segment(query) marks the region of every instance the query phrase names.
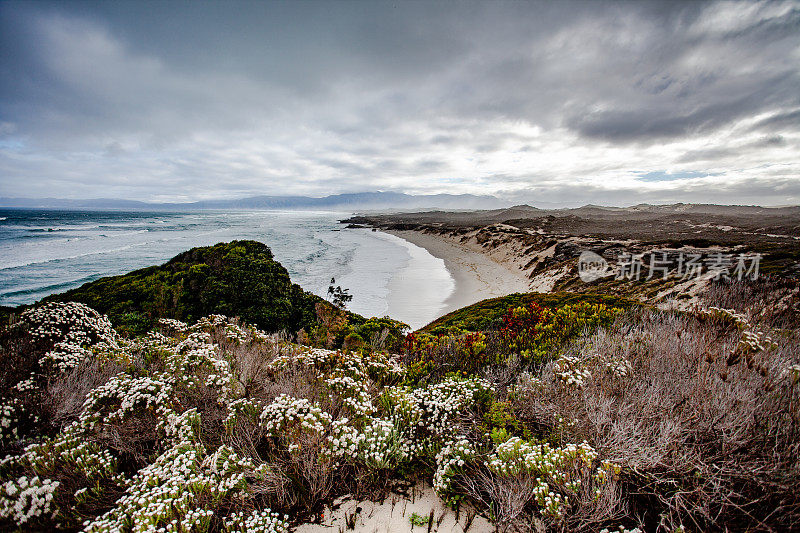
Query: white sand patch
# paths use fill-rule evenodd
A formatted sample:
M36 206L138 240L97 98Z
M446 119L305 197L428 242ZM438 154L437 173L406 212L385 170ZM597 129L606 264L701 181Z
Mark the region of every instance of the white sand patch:
M387 232L402 238L426 250L435 257L443 260L455 282L455 289L446 301L440 314L445 314L485 299L521 292L528 292L530 281L516 263L509 260L514 256L509 252L503 252L495 257L488 251L477 246L473 249L468 245L444 236L425 233L418 231L404 231L392 230ZM519 256L515 258L520 261Z
M292 530L297 533L343 533L351 531L357 533L392 533L397 532L420 533L432 532L451 533L478 533L495 531L495 527L485 518L477 514L470 508L463 506L457 516L455 511L445 506L443 502L428 484L419 484L411 488L408 495L392 492L383 502L361 501L350 499L346 496L336 500L330 508L325 508L322 522L314 524L302 524ZM413 526L412 517L426 524Z
M549 270L532 278L530 289L533 292L547 293L552 291L556 283L567 275L570 269L568 265L561 268Z

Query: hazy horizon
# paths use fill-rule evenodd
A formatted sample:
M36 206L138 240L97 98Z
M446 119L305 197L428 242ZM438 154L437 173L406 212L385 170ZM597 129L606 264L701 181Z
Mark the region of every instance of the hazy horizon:
M136 210L157 209L161 207L166 211L173 211L192 207L196 210L213 210L226 209L249 210L283 210L287 209L324 210L326 208L313 206L263 207L236 206L226 205L219 208L218 204L239 202L267 197L277 200L281 198L292 199L323 200L340 195L312 196L279 196L256 195L229 199L212 198L200 201L170 202L152 202L114 198L90 198L62 199L51 197L34 198L26 197L0 197L0 209L35 209L98 210L108 209L117 210L132 209ZM568 210L583 207L630 208L642 205L659 206L668 206L680 204L710 205L722 207L752 207L777 208L800 207L800 203L796 204L763 204L696 202L680 202L658 203L641 202L634 204L621 204L589 202L564 202L558 203L529 201L515 203L511 200L505 202L501 199L490 195L470 197L478 205L471 207L462 207L466 211L477 210L504 209L525 205L543 210ZM410 198L420 201L409 206L382 204L378 207L370 208L368 202L352 204L353 208L348 208L348 203L337 203L330 210L344 213L356 210L388 210L409 211L424 207L436 208L444 210L460 210L452 200L437 206L435 202L426 202L426 198L432 198L443 195L411 195ZM383 193L385 191L369 191L362 193L345 193L344 196L351 195ZM481 206L481 201L491 202ZM3 201L15 201L17 205ZM38 205L31 202L43 202Z
M693 203L780 206L800 203L800 2L398 2L5 2L0 7L0 197L73 199L114 198L160 203L249 198L262 195L323 197L332 194L389 191L415 195L450 194L492 195L509 205L561 206Z

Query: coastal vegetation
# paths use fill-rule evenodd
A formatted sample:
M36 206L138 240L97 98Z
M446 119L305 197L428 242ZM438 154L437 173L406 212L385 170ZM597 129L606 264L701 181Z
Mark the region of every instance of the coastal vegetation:
M0 333L0 360L3 366L0 406L0 527L12 530L131 531L284 531L313 520L337 497L383 499L399 482L427 482L449 506L483 514L501 531L773 531L800 528L800 502L795 489L800 481L800 334L795 323L769 309L775 302L738 286L710 293L705 304L688 311L663 311L617 297L566 294L516 295L486 301L452 313L416 332L389 318L362 318L316 297L297 293L266 248L237 242L185 253L165 265L100 282L73 293L81 303L64 294L15 314ZM431 527L438 517L410 516L408 526ZM235 294L238 282L255 289L256 295ZM133 325L126 315L134 311L144 318ZM191 291L210 290L221 302Z
M120 331L136 334L146 333L161 318L195 321L204 316L216 313L237 316L263 330L273 332L282 330L297 331L316 322L316 305L324 300L292 283L285 268L273 258L271 250L262 243L254 241L233 241L212 246L194 248L178 255L163 265L145 268L124 275L103 278L69 291L46 298L45 302L81 302L108 316Z

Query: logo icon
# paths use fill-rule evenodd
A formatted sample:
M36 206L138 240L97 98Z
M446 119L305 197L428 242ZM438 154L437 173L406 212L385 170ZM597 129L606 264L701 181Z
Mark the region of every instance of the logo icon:
M589 283L606 276L613 275L613 271L609 267L608 262L603 257L596 253L591 251L583 251L578 258L578 273L581 280L586 283Z

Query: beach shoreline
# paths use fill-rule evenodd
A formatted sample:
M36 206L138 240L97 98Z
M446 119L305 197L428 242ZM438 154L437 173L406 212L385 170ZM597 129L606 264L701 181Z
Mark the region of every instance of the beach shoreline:
M529 292L530 281L523 272L514 270L509 266L499 263L483 253L466 248L439 236L412 230L379 230L385 233L397 236L425 250L434 257L442 260L454 281L454 288L444 303L439 315L440 316L488 298L497 297L519 292Z
M403 248L407 257L406 262L395 271L387 283L386 306L386 315L406 323L414 330L423 326L441 316L445 300L455 291L455 280L445 262L430 253L423 247L415 244L399 236L384 232L374 232L374 236Z

